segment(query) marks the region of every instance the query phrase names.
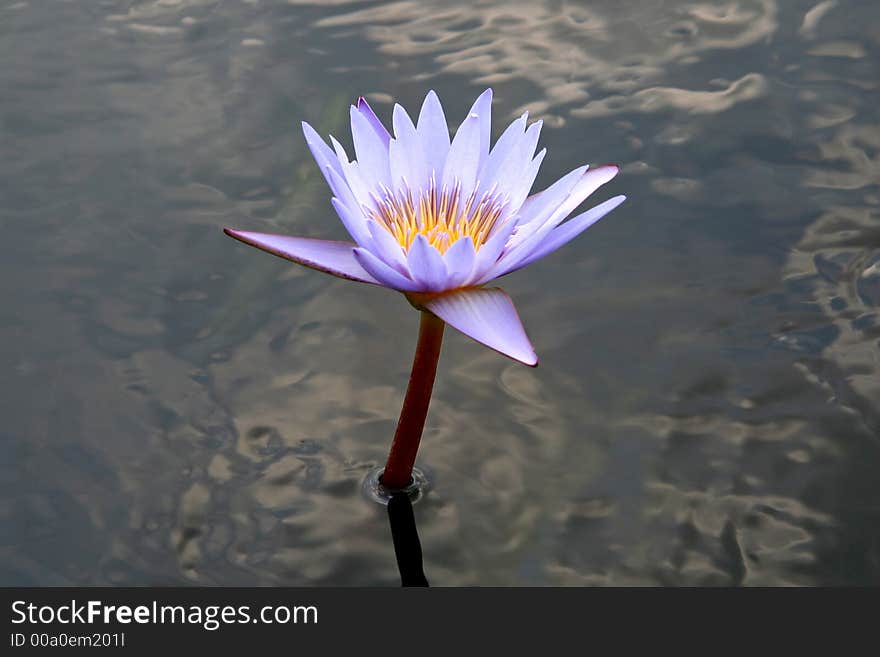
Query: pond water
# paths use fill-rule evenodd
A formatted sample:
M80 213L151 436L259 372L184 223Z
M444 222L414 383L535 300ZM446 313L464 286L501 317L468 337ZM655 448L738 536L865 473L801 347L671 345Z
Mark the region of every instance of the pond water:
M413 509L431 585L792 585L880 584L880 8L857 0L620 1L467 0L442 3L272 0L6 1L0 5L0 222L3 226L0 429L0 583L8 585L399 585L386 510L363 497L362 481L386 457L409 371L419 317L399 294L335 279L261 253L224 237L222 227L342 239L345 235L299 129L302 119L350 144L347 105L362 93L386 121L394 101L414 109L433 87L456 124L487 85L495 91L494 133L525 109L546 122L540 143L548 148L537 190L583 163L621 163L621 175L591 198L591 204L624 192L629 201L564 249L500 282L516 302L542 363L533 371L448 330L419 461L432 488Z

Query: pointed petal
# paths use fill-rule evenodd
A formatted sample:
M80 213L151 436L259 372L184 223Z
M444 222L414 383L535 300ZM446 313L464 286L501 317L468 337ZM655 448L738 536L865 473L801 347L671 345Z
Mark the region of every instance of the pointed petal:
M538 174L539 170L547 151L545 148L540 151L528 165L523 172L521 177L517 184L515 193L512 195L509 203L512 208L519 209L527 197Z
M336 197L331 199L331 203L336 211L346 229L357 244L361 245L369 243L370 239L363 213L357 210L352 210L348 202Z
M357 176L357 170L347 173L345 169L351 167L343 147L335 139L331 137L335 152L329 148L326 144L308 124L303 121L302 126L307 143L327 182L336 199L334 206L338 203L348 210L344 213L337 208L338 213L352 238L359 243L368 237L360 209L362 205L348 180L349 174L356 185L364 186Z
M613 210L626 200L626 196L620 195L602 203L587 211L563 223L551 231L539 245L527 256L518 262L516 266L503 272L499 276L506 275L548 255L566 244Z
M524 113L520 118L512 122L505 130L493 146L488 156L478 172L478 178L480 182L480 190L484 192L489 191L495 184L498 172L507 159L516 151L525 131L528 113Z
M515 205L512 201L511 205L515 210L519 208L531 188L532 180L526 180L525 176L533 160L543 121L537 121L528 127L523 136L518 142L516 148L501 166L496 174L496 183L499 191L509 197L519 199Z
M310 125L303 121L302 126L303 131L306 142L310 150L322 173L326 176L325 170L328 166L334 169L341 174L341 168L338 159L326 143Z
M330 139L339 161L341 175L357 202L357 207L370 207L374 204L371 195L371 190L369 189L360 172L357 161L350 162L344 148L336 139L331 136Z
M429 243L424 235L418 234L409 249L407 263L412 277L420 286L421 291L441 291L446 289L447 271L443 258L437 249Z
M513 303L509 296L498 288L470 288L455 291L435 297L424 304L425 308L455 328L477 341L511 358L530 366L536 366L538 361L537 356L524 330Z
M400 104L396 103L393 108L392 115L392 123L394 130L394 136L398 139L405 135L411 135L416 133L416 129L409 115L406 111Z
M456 133L449 150L443 170L442 179L442 185L450 189L459 184L462 198L466 198L473 191L480 162L480 116L471 113L463 122Z
M369 251L364 248L355 248L353 251L354 257L359 264L376 280L382 285L399 291L408 292L416 292L421 290L420 286L408 278L404 276L383 262Z
M357 207L362 212L369 208L375 208L375 194L374 189L370 187L370 183L366 180L367 176L363 173L363 169L358 161L353 161L343 165L343 170L345 178L351 191L358 203Z
M368 120L356 107L352 106L350 110L351 127L356 157L361 175L368 187L375 189L382 185L388 186L390 181L390 172L388 154L388 145L376 132Z
M510 238L512 233L516 226L514 221L510 220L497 228L485 243L477 251L475 263L471 277L464 284L478 285L492 279L486 274L493 269Z
M417 122L417 129L425 154L428 159L430 169L434 171L437 178L442 174L450 146L449 128L440 102L435 92L431 89L425 97Z
M443 255L448 274L447 283L447 288L456 288L464 285L470 278L473 271L476 259L476 253L471 236L466 236L456 241Z
M329 137L335 150L331 150L309 124L303 122L302 125L307 144L322 172L335 197L345 200L352 192L352 185L363 187L363 184L358 177L352 176L349 171L351 167L344 149L335 138ZM353 206L357 208L361 201Z
M356 109L364 116L382 142L387 146L391 137L388 131L373 111L365 98L362 96L358 98Z
M390 232L371 219L367 224L373 243L371 250L378 258L405 276L409 277L409 271L404 250Z
M468 115L476 114L479 118L479 151L480 162L484 162L488 155L491 132L491 108L493 93L491 88L487 88L476 100L469 111Z
M330 136L330 141L336 156L339 161L340 165L346 165L350 160L344 147L340 142L331 135ZM341 166L340 166L339 170L341 173Z
M390 143L389 152L392 186L396 187L404 179L409 189L416 193L427 187L430 176L430 172L427 159L423 150L422 143L410 118L404 109L399 105L395 105L393 112L393 122L395 137Z
M517 223L521 226L533 223L535 228L539 227L569 195L574 187L587 171L589 167L585 165L573 170L558 180L549 187L528 197L519 209Z
M580 178L566 198L550 215L546 220L533 222L535 225L522 226L523 236L517 235L516 243L503 254L495 266L488 274L485 280L490 280L518 268L520 262L533 252L549 233L557 226L581 203L599 187L614 178L619 171L619 167L612 165L608 165L589 170Z
M229 229L223 229L226 234L242 242L293 262L346 279L373 284L380 284L378 280L367 272L356 260L352 252L356 245L352 243L278 235Z
M550 216L545 225L548 229L552 229L560 223L587 198L600 187L614 178L619 173L619 167L615 165L605 165L586 171L574 186L568 196Z

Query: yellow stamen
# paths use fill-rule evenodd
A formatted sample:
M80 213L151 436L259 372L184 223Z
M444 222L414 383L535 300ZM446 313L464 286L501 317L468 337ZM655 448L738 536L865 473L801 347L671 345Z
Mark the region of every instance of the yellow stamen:
M423 235L440 253L444 253L450 246L463 237L470 236L477 251L484 244L504 210L504 205L501 199L489 193L484 193L478 198L475 191L466 197L462 196L461 187L458 183L451 188L438 189L432 180L432 184L415 200L410 190L395 193L387 190L383 198L375 200L375 208L366 208L368 216L386 229L405 250L409 250L418 235Z

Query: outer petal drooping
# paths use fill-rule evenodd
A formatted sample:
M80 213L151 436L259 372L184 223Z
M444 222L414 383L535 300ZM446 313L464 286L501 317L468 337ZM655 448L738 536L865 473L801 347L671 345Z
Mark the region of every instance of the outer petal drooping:
M425 308L455 328L477 341L511 358L530 366L537 366L538 358L526 334L512 301L508 295L498 288L470 288L443 294L424 303Z

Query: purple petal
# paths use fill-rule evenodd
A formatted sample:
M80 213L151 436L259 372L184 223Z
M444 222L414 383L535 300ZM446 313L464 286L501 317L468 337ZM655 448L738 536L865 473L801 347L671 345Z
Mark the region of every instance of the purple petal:
M519 209L525 200L538 174L539 170L547 151L545 147L534 157L521 174L521 176L516 186L516 191L511 197L509 202L511 207Z
M582 202L599 187L614 178L620 169L616 166L608 165L587 171L577 182L563 202L554 210L546 220L533 222L527 226L522 226L524 230L522 236L518 233L516 243L505 252L493 269L488 272L482 282L485 282L517 268L520 262L531 254L548 234L552 230L560 223Z
M497 178L497 174L501 167L506 161L517 149L520 141L524 135L528 114L524 113L520 118L512 122L505 130L496 142L488 156L478 172L481 187L481 191L489 191L493 186Z
M626 200L626 196L620 195L602 203L587 211L563 223L551 231L537 247L527 256L518 262L514 268L504 271L497 276L506 275L548 255L566 244L613 210Z
M410 279L404 276L383 262L369 251L364 248L355 248L353 251L354 257L359 264L377 281L382 285L399 291L408 292L416 292L421 290L420 286Z
M362 96L358 98L356 108L367 120L382 142L387 146L391 137L388 131L373 111L365 98Z
M416 134L416 129L411 118L404 108L399 104L396 103L393 108L392 115L392 123L394 130L394 136L398 139L405 135Z
M331 136L330 139L335 150L331 150L309 124L303 122L302 125L307 144L320 168L331 190L335 196L347 202L346 197L351 195L350 185L346 171L349 165L347 155L343 147ZM352 207L359 207L360 202L353 205Z
M547 225L554 227L562 221L589 196L601 186L613 179L619 171L619 167L615 165L605 165L587 171L575 185L566 199L553 213L547 221Z
M344 201L339 198L335 197L331 199L331 203L336 211L346 229L357 244L361 245L369 243L370 239L368 231L366 227L366 221L362 212L356 210L352 210L349 204L349 200Z
M355 244L348 242L331 241L244 231L224 229L226 234L242 242L296 263L346 279L373 284L380 284L378 280L367 272L357 261L352 252Z
M310 150L322 173L326 176L325 171L328 166L334 169L341 174L341 169L339 161L332 150L328 147L326 143L310 125L303 121L302 126L303 131L306 142Z
M401 246L388 230L378 224L377 222L371 220L366 223L374 244L370 249L378 258L405 276L409 277L409 272L405 254Z
M355 106L350 107L351 128L356 157L363 180L370 188L376 188L383 184L388 187L390 181L390 172L388 154L388 144L376 132L368 120Z
M463 286L471 277L476 259L476 253L471 236L466 236L454 242L443 255L444 260L448 274L447 287L452 288Z
M350 161L346 151L344 147L340 142L331 135L330 134L329 138L336 156L339 161L340 165L346 164Z
M440 102L435 92L431 90L427 94L420 111L417 123L417 131L421 140L424 152L429 162L429 167L434 171L437 178L442 174L450 146L449 128Z
M404 179L411 190L416 193L427 187L430 176L430 172L421 141L410 118L404 109L399 105L395 105L393 112L393 122L395 137L389 144L389 153L392 185L396 187Z
M372 200L370 196L370 191L363 179L359 171L358 166L356 161L350 162L344 147L331 135L330 140L338 160L338 171L357 200L358 207L372 204Z
M488 87L476 100L469 111L468 116L475 114L479 117L479 154L481 163L485 161L488 155L491 132L491 107L493 95L492 89Z
M518 209L528 194L533 181L524 178L533 160L543 121L535 121L525 132L510 155L499 169L496 175L496 183L500 191L509 197L520 199L517 204L510 203L514 209Z
M357 203L354 207L360 210L374 207L375 203L373 195L373 191L362 174L360 163L356 161L346 163L342 164L343 174L346 183Z
M525 200L518 213L517 223L521 226L532 223L534 228L539 227L542 223L569 195L577 183L588 170L589 166L582 166L570 172L542 191L532 195Z
M425 303L425 308L455 328L477 341L511 358L530 366L537 366L538 359L522 325L512 301L508 295L498 288L470 288L441 295Z
M465 283L470 284L480 284L486 278L485 274L493 268L511 236L512 232L516 228L516 224L512 219L508 221L496 228L487 241L481 246L476 255L476 259L471 278Z
M480 162L480 146L481 132L480 116L471 113L462 123L455 135L449 150L444 167L442 177L443 186L450 189L457 184L460 185L461 194L464 199L473 191Z
M447 271L443 258L437 249L429 243L424 235L418 234L409 249L407 263L413 280L420 284L420 291L442 291L446 289Z

